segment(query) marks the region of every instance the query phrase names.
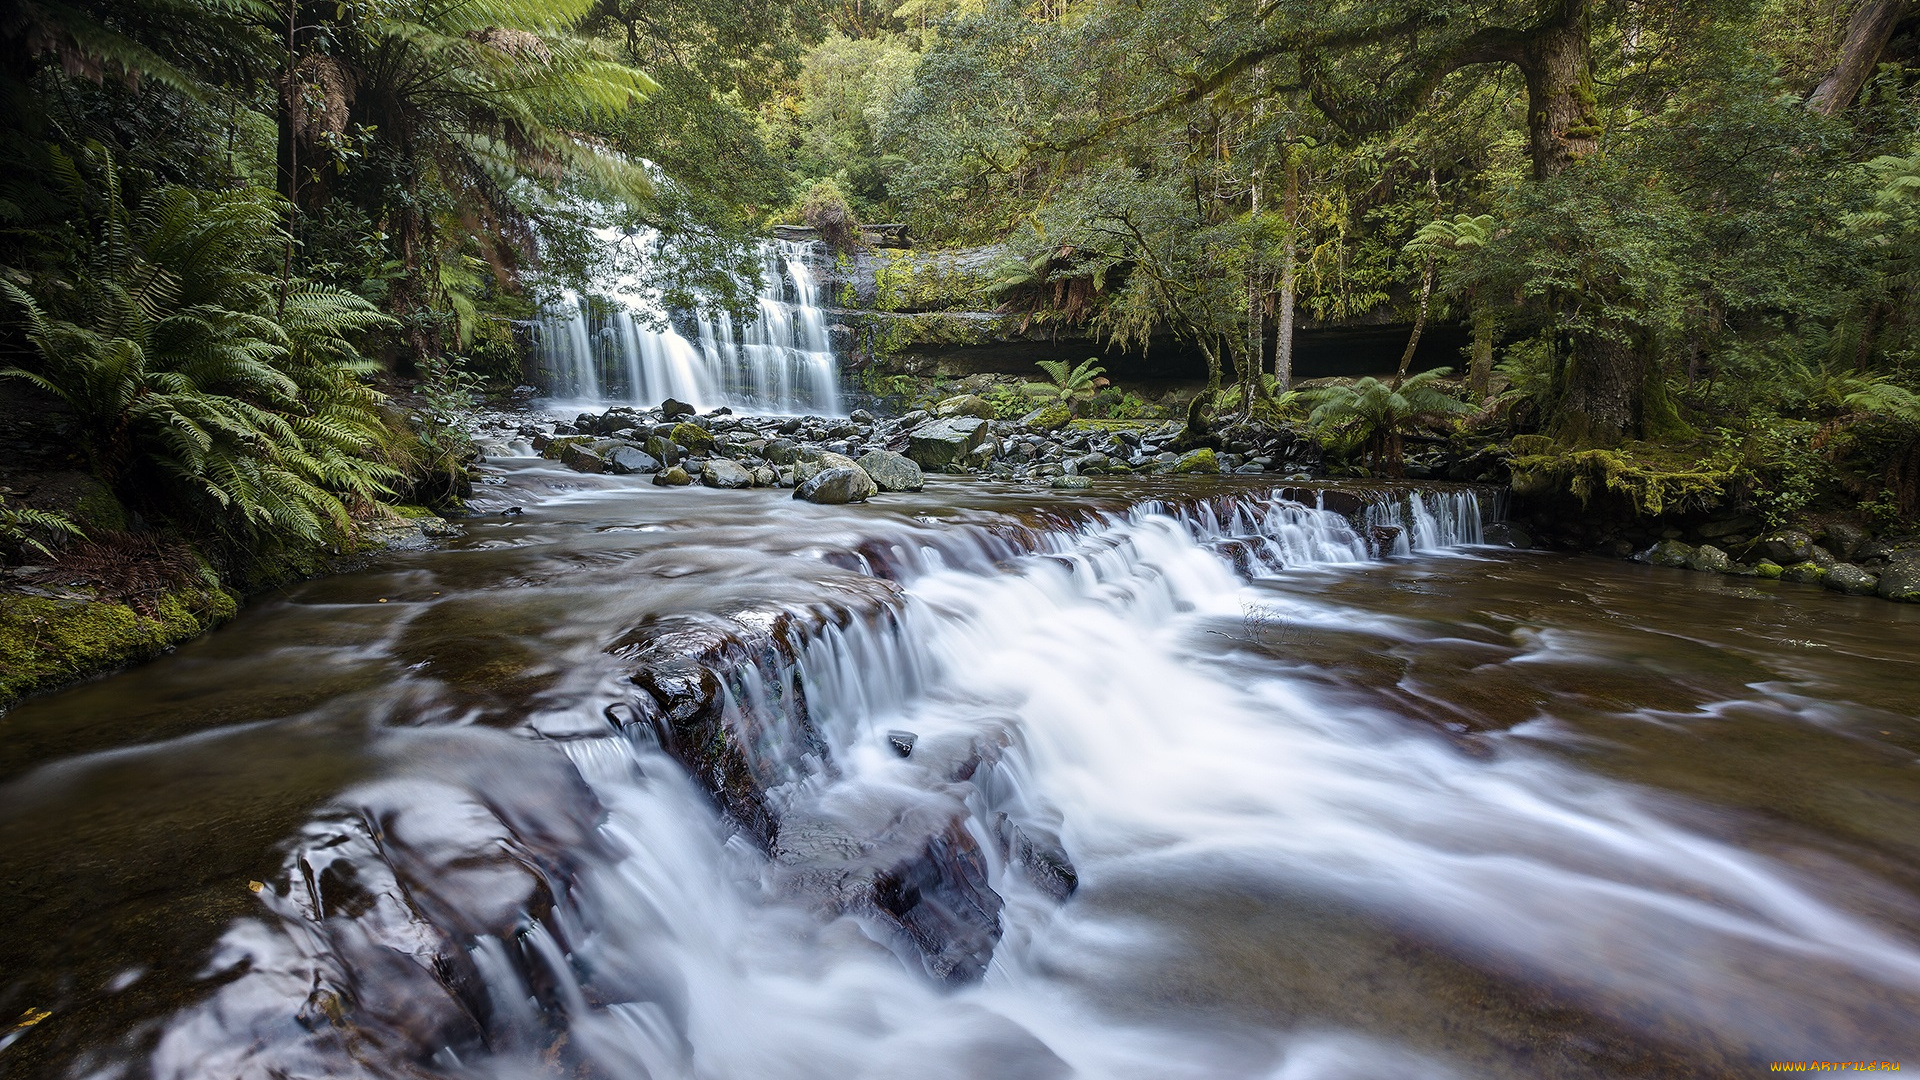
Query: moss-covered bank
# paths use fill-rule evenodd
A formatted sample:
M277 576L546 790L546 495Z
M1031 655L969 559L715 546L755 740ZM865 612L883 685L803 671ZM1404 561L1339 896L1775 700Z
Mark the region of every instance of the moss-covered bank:
M234 617L240 602L235 592L209 584L168 591L151 604L146 614L125 603L85 598L8 594L0 595L0 710L22 697L148 659Z

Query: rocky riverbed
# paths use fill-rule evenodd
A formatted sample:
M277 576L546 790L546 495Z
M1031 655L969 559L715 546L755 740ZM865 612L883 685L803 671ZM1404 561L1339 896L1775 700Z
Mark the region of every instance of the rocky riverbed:
M735 416L723 408L702 416L686 404L670 400L653 409L616 408L566 421L510 415L482 419L475 440L483 456L545 456L583 473L650 474L660 486L699 484L717 488L783 487L812 502L831 503L861 501L881 493L920 490L927 472L966 475L1070 489L1087 487L1092 476L1142 474L1280 474L1305 478L1320 470L1319 446L1293 428L1253 423L1200 439L1183 438L1182 426L1173 422L1085 427L1073 425L1065 408L1042 408L1016 420L997 419L985 399L965 394L893 419L858 410L847 418Z

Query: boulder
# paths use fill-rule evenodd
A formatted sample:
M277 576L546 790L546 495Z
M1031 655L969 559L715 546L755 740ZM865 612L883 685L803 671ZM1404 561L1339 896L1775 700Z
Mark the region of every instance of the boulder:
M1498 521L1485 527L1483 538L1487 545L1507 547L1519 550L1530 550L1534 543L1529 533L1520 526Z
M1755 552L1762 557L1785 566L1791 566L1812 560L1813 538L1805 532L1797 529L1783 529L1764 538L1757 544Z
M1657 566L1672 567L1686 567L1694 554L1694 550L1691 546L1677 540L1667 539L1659 542L1647 550L1634 557L1634 560Z
M1028 429L1045 432L1055 431L1067 427L1073 417L1067 407L1056 403L1040 406L1020 419L1020 424Z
M662 404L660 408L663 419L670 421L680 417L694 416L698 412L691 404L668 397Z
M778 475L772 468L765 466L759 466L752 470L752 475L754 486L759 487L772 487L778 483Z
M876 492L872 479L863 471L856 467L837 466L822 471L801 483L794 489L794 497L819 504L837 505L863 501Z
M673 466L654 474L652 483L659 486L686 486L692 483L692 476L687 470L679 466Z
M1212 449L1203 447L1180 456L1174 463L1171 471L1178 474L1217 474L1221 472L1219 461Z
M1686 564L1689 569L1703 572L1728 573L1732 568L1732 561L1728 554L1715 546L1703 544L1696 548L1687 560Z
M1781 576L1782 580L1799 583L1820 584L1828 572L1810 560L1784 567Z
M682 422L673 427L671 437L673 442L687 449L690 453L703 456L711 450L714 442L712 435L706 429L692 423Z
M745 467L730 459L716 456L708 461L701 477L702 484L709 487L729 489L747 488L753 485L753 474Z
M938 403L933 411L936 418L970 417L988 420L995 419L995 408L983 398L977 395L968 394L948 398Z
M879 491L892 492L919 491L925 487L924 473L919 465L904 455L882 450L867 453L857 460L857 464L872 480Z
M587 445L571 442L562 444L559 454L559 461L575 471L586 473L602 473L606 471L606 461Z
M785 438L777 438L768 442L762 450L763 456L775 465L792 465L796 459L799 446L792 440Z
M1054 478L1050 484L1051 488L1059 490L1079 490L1090 489L1093 485L1092 480L1084 475L1066 474Z
M1920 551L1911 550L1892 553L1886 568L1881 572L1876 589L1878 595L1885 599L1920 604Z
M1776 563L1766 559L1762 559L1753 566L1754 575L1762 579L1775 580L1780 579L1784 571L1783 567Z
M615 449L605 456L609 471L618 474L641 474L658 472L662 466L659 460L645 452L626 445Z
M906 455L924 470L940 470L959 461L980 445L987 433L987 421L969 416L929 421L909 433Z
M642 445L644 452L661 462L665 466L677 465L686 455L683 447L664 436L656 434L648 437Z
M1877 576L1851 563L1838 563L1828 571L1823 584L1829 589L1849 595L1866 596L1875 594L1879 581Z
M794 464L796 483L804 482L821 472L831 468L858 468L857 462L842 454L809 446L802 448Z
M1826 527L1824 536L1825 544L1839 559L1850 560L1871 538L1867 531L1859 525L1849 522L1832 522Z

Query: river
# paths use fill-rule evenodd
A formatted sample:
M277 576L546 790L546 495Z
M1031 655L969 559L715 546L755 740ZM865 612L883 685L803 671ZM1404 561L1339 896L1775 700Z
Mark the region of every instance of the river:
M1403 529L1405 554L1377 561L1338 515L1270 498L1270 484L1114 481L1081 496L946 478L860 507L813 507L775 491L666 489L529 460L499 463L460 539L262 598L230 625L147 666L25 703L0 721L0 1018L0 1070L10 1076L808 1078L1746 1077L1773 1060L1920 1060L1920 610L1801 586L1479 546L1473 492L1446 490L1374 515ZM663 686L704 677L710 716L676 719Z

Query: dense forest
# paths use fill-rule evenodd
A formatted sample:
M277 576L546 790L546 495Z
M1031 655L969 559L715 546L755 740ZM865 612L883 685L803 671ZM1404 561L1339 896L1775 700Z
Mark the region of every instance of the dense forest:
M1205 354L1211 378L1195 419L1297 421L1373 472L1396 472L1403 434L1504 440L1524 486L1621 499L1643 514L1731 499L1776 526L1817 508L1890 529L1920 510L1920 280L1920 120L1915 21L1899 0L1482 0L1470 3L973 2L639 0L115 0L8 0L3 20L6 167L0 200L7 386L26 412L61 411L61 438L99 489L67 506L0 503L0 538L14 560L155 526L187 539L229 583L344 546L385 505L452 506L464 484L459 408L524 380L524 324L559 285L593 271L595 226L651 227L675 242L651 268L666 298L733 297L755 272L750 244L772 224L805 222L845 252L860 247L862 222L902 223L918 248L995 244L1009 252L993 301L1124 350L1172 337ZM1295 327L1367 318L1467 328L1455 378L1395 375L1300 393L1290 384Z

